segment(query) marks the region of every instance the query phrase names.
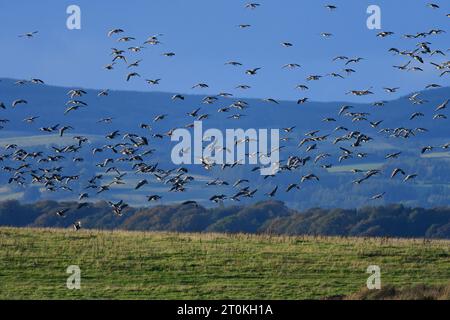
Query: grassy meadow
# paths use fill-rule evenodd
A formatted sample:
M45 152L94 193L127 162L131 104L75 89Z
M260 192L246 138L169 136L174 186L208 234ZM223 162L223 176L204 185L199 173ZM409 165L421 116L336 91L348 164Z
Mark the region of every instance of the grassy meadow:
M437 241L361 238L309 237L284 237L248 235L150 233L111 231L32 229L0 228L0 299L295 299L319 299L340 296L350 296L365 287L368 276L366 270L369 265L378 265L381 269L382 284L400 288L415 285L447 286L450 281L450 241ZM69 265L78 265L81 270L81 290L69 290L66 286L67 275L66 270Z

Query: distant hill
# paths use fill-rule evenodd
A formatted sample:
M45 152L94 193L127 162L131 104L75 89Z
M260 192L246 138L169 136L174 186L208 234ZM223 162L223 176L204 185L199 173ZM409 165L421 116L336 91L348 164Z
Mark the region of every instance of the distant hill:
M450 97L450 88L440 88L421 92L420 98L427 102L422 105L412 105L407 96L388 102L382 107L351 103L354 111L371 113L371 120L384 120L382 128L404 127L409 128L423 127L430 130L408 139L388 138L378 135L379 128L374 129L366 122L358 123L337 115L340 106L350 103L338 102L320 103L312 101L300 106L291 101L280 101L276 104L253 99L244 99L250 107L242 111L235 109L224 115L217 112L218 108L228 106L239 98L220 98L215 104L203 104L201 95L186 95L184 101L171 101L172 93L150 92L110 91L108 97L97 97L98 91L86 89L87 94L81 98L88 106L64 115L68 99L67 92L70 88L31 84L17 85L13 79L0 79L0 100L7 106L6 110L0 110L0 119L8 119L0 131L0 146L13 143L33 151L73 143L73 135L86 135L92 144L80 151L79 156L87 159L83 164L73 164L70 157L59 162L65 169L66 174L80 174L83 181L101 171L96 165L105 158L101 155L92 156L92 148L105 146L105 135L115 130L137 133L142 135L165 134L172 128L183 127L194 121L185 114L201 106L201 112L211 115L204 123L204 128L281 128L296 126L296 130L290 135L292 139L281 152L281 159L285 161L291 155L316 157L317 153L307 153L296 147L307 131L318 130L331 136L326 143L320 145L320 152L328 152L333 156L328 160L334 167L328 170L308 164L301 172L279 174L275 178L265 179L248 168L241 166L225 171L215 168L208 172L198 166L187 166L196 179L190 186L187 193L168 193L168 187L152 181L147 190L132 190L139 177L130 173L125 179L128 185L115 188L101 196L91 195L91 201L124 199L127 203L139 207L147 205L145 196L151 194L163 194L162 204L171 204L193 199L208 207L213 205L207 200L214 194L232 195L236 190L230 186L205 186L208 181L219 178L232 184L238 179L249 179L258 190L253 199L242 199L242 204L246 205L267 199L265 194L279 184L280 188L276 198L291 208L302 210L317 207L327 208L340 207L345 209L366 206L369 198L378 193L386 192L386 196L373 204L380 205L399 203L408 206L433 207L450 205L450 153L438 147L450 141L448 120L432 120L435 107ZM62 191L50 193L33 186L27 188L7 183L10 176L1 172L0 200L18 199L27 202L43 200L67 201L75 200L77 193L85 192L85 183L73 184L74 194ZM348 144L333 145L332 140L339 134L333 130L339 125L370 134L375 140L358 150L368 154L367 158L361 159L355 156L341 163L337 161L340 153L339 146L349 147ZM175 144L166 136L162 139L150 138L150 148L157 150L150 160L166 170L175 168L170 159L170 151ZM384 174L371 179L370 183L357 186L351 183L357 176L349 171L353 169L382 169ZM300 191L283 193L289 183L298 183L302 174L312 172L320 176L320 183L303 185ZM57 124L73 126L74 130L68 132L64 138L40 132L39 128ZM415 180L405 184L400 180L389 179L390 172L397 167L419 175ZM402 151L402 156L397 160L385 161L386 153ZM427 145L436 146L435 152L420 155L420 149ZM26 99L29 104L11 108L12 101L21 98ZM413 121L408 120L414 111L421 111L425 116ZM23 122L24 117L40 116L33 125ZM230 114L238 112L245 115L239 120L226 119ZM113 124L99 124L98 119L112 116ZM153 123L153 117L162 114L169 115L164 121ZM152 131L140 129L141 122L152 125ZM330 123L322 121L326 117L334 117L339 121ZM3 166L9 165L5 160Z
M2 270L0 286L0 299L225 299L284 299L288 300L317 299L449 299L449 241L437 240L431 241L375 238L303 237L279 237L271 235L162 233L84 230L77 232L71 230L53 229L5 228L0 226L0 270ZM363 290L369 275L366 271L370 265L380 266L382 274L382 290ZM81 270L81 290L70 290L66 288L68 266L78 265Z
M288 208L281 202L277 201L262 202L246 206L222 207L209 209L199 206L185 205L158 206L151 208L128 208L122 217L114 216L108 204L103 202L91 204L77 211L77 203L61 203L50 201L45 201L32 204L21 204L16 201L0 202L0 226L70 228L74 222L81 221L83 228L94 229L113 229L147 231L200 232L237 233L255 233L289 235L312 235L415 238L439 238L450 239L450 208L425 209L421 208L409 208L399 205L346 210L342 209L310 209L302 213ZM66 208L70 209L64 218L56 216L56 211Z

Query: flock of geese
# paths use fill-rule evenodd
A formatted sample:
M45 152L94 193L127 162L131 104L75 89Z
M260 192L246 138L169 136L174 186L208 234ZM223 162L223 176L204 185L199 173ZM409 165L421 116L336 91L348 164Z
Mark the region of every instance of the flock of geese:
M75 134L76 128L69 124L44 124L48 119L42 119L37 115L27 117L24 122L30 124L38 122L43 125L38 129L44 134L56 134L62 137L73 131L73 143L44 150L27 149L15 144L6 145L0 156L0 162L5 164L1 169L9 175L8 183L26 187L28 184L39 185L41 189L49 192L64 191L74 193L73 184L82 184L85 191L77 195L79 202L77 210L89 205L88 198L105 195L115 186L126 184L126 177L134 173L140 182L131 187L135 190L144 190L149 184L160 183L170 192L186 192L195 178L186 167L178 166L166 169L151 159L156 150L152 148L152 139L169 139L175 128L159 133L150 133L155 122L163 122L170 114L153 114L147 123L136 124L136 133L113 130L104 134L105 145L98 147L91 146L88 137ZM316 131L301 133L304 137L297 144L297 152L280 161L280 171L263 179L270 179L279 174L289 173L298 176L297 183L286 185L278 185L264 194L270 198L276 197L279 192L298 192L305 183L320 183L319 171L314 169L329 169L337 162L341 163L351 158L362 159L369 155L361 151L361 146L371 143L374 134L397 138L410 138L429 130L417 126L413 120L428 116L422 111L413 112L409 119L412 126L393 128L383 127L383 120L372 117L370 113L350 105L338 106L336 114L323 119L324 123L339 123L345 116L353 123L367 123L367 131L363 132L339 124L329 132ZM390 48L387 53L404 57L404 64L392 66L400 72L422 72L426 64L434 66L437 79L445 80L450 71L450 61L438 62L437 57L445 58L449 49L437 48L433 45L433 37L445 35L447 31L438 28L404 35L405 47ZM109 73L120 64L127 70L123 77L125 82L144 81L149 87L155 87L165 80L158 78L145 78L139 64L144 60L133 58L145 48L152 46L163 46L161 34L152 35L143 41L127 34L123 28L113 28L106 35L114 45L110 53L111 60L103 67ZM357 71L357 66L366 60L362 57L337 56L330 59L333 65L342 64L341 72L331 71L326 74L312 74L295 87L301 92L307 92L311 86L325 76L343 79ZM234 182L213 178L206 186L231 186L235 191L232 195L217 194L209 198L211 202L237 201L264 193L259 186L252 186L249 179L240 179ZM232 93L221 92L216 95L203 97L202 103L212 106L229 99L230 103L217 109L218 114L227 114L226 119L239 120L250 107L249 103L241 99L234 99ZM417 174L396 167L391 173L376 169L367 171L354 169L354 184L360 185L379 175L388 175L392 179L402 179L406 183L417 178ZM87 108L88 104L84 98L87 94L86 90L75 88L67 92L67 101L64 113L68 117ZM80 174L72 175L65 173L72 163L84 163L94 162L99 172L85 179ZM251 77L257 77L262 67L245 67L240 61L224 61L225 68L233 68ZM188 121L186 128L193 128L192 120L207 121L212 115L202 112L205 108L197 108L185 114ZM447 99L434 107L433 119L440 122L447 119L446 112L449 100ZM18 97L13 102L0 101L0 109L13 108L25 108L29 101ZM112 211L120 217L128 206L123 199L117 202L109 201ZM292 126L282 129L287 136L281 138L281 142L286 143L293 139L288 136L299 129L292 118ZM375 95L373 87L361 90L351 90L346 94L357 96ZM418 153L426 153L438 148L450 149L450 142L439 146L420 146ZM418 106L429 103L417 93L409 97L410 104ZM337 149L337 154L321 152L319 147L327 140ZM205 157L202 161L203 168L209 172L218 165ZM18 81L17 85L31 84L38 85L43 84L44 80L34 79ZM148 194L147 202L157 202L164 198L164 194ZM177 53L163 50L160 55L165 59L175 59ZM381 31L375 35L381 38L397 36L393 31ZM385 155L386 162L403 156L401 151ZM243 10L257 10L264 4L248 3ZM18 36L27 39L39 37L38 30ZM88 159L78 156L79 151L89 149L93 157ZM334 12L340 9L337 5L329 4L324 6L324 11ZM191 89L209 89L208 83L195 83ZM231 170L242 163L223 164L221 170ZM54 213L60 217L65 217L72 209L65 208ZM425 4L439 14L444 14L438 4ZM288 69L302 68L300 64L288 63L282 67ZM113 124L113 118L98 119L98 124ZM381 191L371 197L371 201L384 198L385 192ZM384 87L385 92L395 94L400 87ZM197 202L186 199L182 206L198 206ZM296 102L300 105L308 104L308 97L302 97ZM439 88L443 84L429 83L425 89ZM185 100L185 95L174 94L172 100ZM235 87L241 90L250 89L250 85L240 84ZM276 105L279 101L268 97L264 102ZM281 42L281 46L287 48L294 46L292 42ZM381 108L389 102L381 101L372 104ZM239 24L238 29L252 28L251 24ZM109 96L109 90L102 90L97 96ZM78 221L73 224L74 230L79 230L82 224ZM0 119L1 128L8 123L9 119ZM250 170L256 174L262 168L253 166ZM324 38L336 36L330 33L321 33ZM217 152L223 151L223 146L217 146ZM236 141L237 145L248 141Z

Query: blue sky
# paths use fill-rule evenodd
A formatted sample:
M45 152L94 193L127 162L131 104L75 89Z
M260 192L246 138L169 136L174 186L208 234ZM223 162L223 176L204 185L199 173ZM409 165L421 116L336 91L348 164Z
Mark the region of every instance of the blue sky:
M406 33L415 33L435 28L448 29L450 6L448 2L434 0L442 7L436 11L425 6L430 1L414 0L388 0L384 1L344 0L325 1L317 0L254 0L262 5L254 11L243 8L248 1L226 0L147 0L111 1L102 0L64 1L41 0L33 1L16 0L0 2L0 40L2 44L2 58L0 62L0 77L25 78L38 77L50 84L68 86L149 91L153 90L186 93L203 93L212 94L225 91L239 96L296 100L306 96L313 100L328 101L353 99L344 93L353 89L365 89L372 86L377 94L372 100L396 97L382 92L382 87L401 87L397 97L423 88L433 82L448 86L448 78L439 78L432 66L426 65L424 73L398 72L391 65L406 63L405 58L392 56L387 50L392 47L411 51L419 40L407 40L400 36ZM148 36L163 32L162 46L148 47L139 54L131 55L130 60L143 59L138 71L143 78L125 82L126 68L119 66L113 71L106 71L102 67L110 62L110 48L142 44ZM300 92L294 89L296 84L304 83L307 75L340 72L344 63L334 63L330 60L337 55L366 58L358 65L352 65L358 72L344 80L327 78L311 85L310 92ZM381 39L375 36L379 30L370 30L366 27L367 7L372 4L380 5L382 12L382 30L396 32L395 36ZM81 7L82 30L67 30L66 25L66 7L73 4ZM105 35L112 28L124 28L126 34L140 40L123 45ZM431 42L433 49L447 50L449 46L449 34L424 39ZM163 78L160 86L151 88L145 83L144 78ZM39 29L39 34L33 39L18 38L19 34ZM263 67L256 77L244 75L245 69ZM206 90L191 90L192 86L199 82L209 83L210 88ZM223 64L231 59L243 62L244 67L234 68ZM298 63L303 67L295 70L284 70L280 67L288 63ZM233 89L238 84L249 84L253 88L244 92ZM332 13L323 8L327 4L335 4L339 9ZM174 58L161 57L161 53L171 51L177 53ZM323 32L333 33L334 37L326 40L319 35ZM279 44L286 41L294 44L293 48L284 48ZM238 24L252 24L251 28L244 30L237 28ZM449 57L435 57L433 61L444 62Z

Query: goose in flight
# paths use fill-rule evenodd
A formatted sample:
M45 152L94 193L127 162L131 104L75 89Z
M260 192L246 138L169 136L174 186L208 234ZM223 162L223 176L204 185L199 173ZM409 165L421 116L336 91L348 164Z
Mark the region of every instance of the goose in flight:
M308 90L309 88L308 86L301 84L298 85L294 88L302 90L303 91Z
M283 69L286 68L293 69L302 67L299 64L295 63L288 63L290 64L286 64L282 67Z
M391 48L387 51L390 52L391 52L395 55L396 54L401 54L400 50L396 48Z
M314 179L318 181L319 181L319 179L316 175L312 174L307 174L309 175L304 175L301 179L301 183L305 182L306 181L314 180Z
M239 62L233 61L228 61L230 62L226 62L225 65L238 66L242 66L243 64Z
M401 88L397 87L392 88L387 87L383 88L387 93L395 93Z
M88 93L84 90L80 89L73 89L68 91L67 95L69 95L72 100L75 97L80 97Z
M348 68L346 68L342 70L349 76L350 74L351 76L351 74L356 72L355 70Z
M352 90L346 93L347 95L350 94L357 96L361 96L370 95L374 94L374 93L370 91L370 89L366 90Z
M152 40L157 40L161 37L165 35L161 33L158 34L156 34L148 37L147 40L147 41Z
M128 42L136 39L133 37L125 36L127 37L122 37L117 40L119 42Z
M383 192L383 193L375 195L373 197L372 196L370 200L378 200L383 198L386 194L386 192Z
M436 108L435 111L439 111L445 109L446 109L447 106L450 100L448 99L445 101Z
M226 118L229 119L238 120L243 117L245 117L245 114L241 114L237 113L239 114L234 114Z
M277 104L279 104L279 102L272 98L266 98L268 99L263 99L263 101L272 103Z
M128 65L127 68L138 67L139 67L139 63L143 61L142 60L138 60Z
M198 108L192 111L187 113L187 115L195 118L197 117L199 112L201 109L202 108Z
M132 72L128 74L126 78L127 83L132 77L140 77L140 75L136 72Z
M394 153L386 155L385 159L396 159L403 153L401 152L396 152L398 153Z
M104 179L112 177L110 181L100 184L102 174L98 173L99 178L88 180L89 185L84 187L99 193L114 191L112 187L119 184L130 184L130 189L142 190L152 179L126 182L118 168L129 171L135 174L134 178L141 174L148 174L162 184L169 186L170 191L179 192L187 191L187 182L194 180L194 176L188 176L188 169L177 171L173 169L163 170L156 164L147 164L147 156L151 156L156 149L148 150L146 146L150 145L150 139L160 139L172 136L176 127L163 134L168 128L162 129L161 134L155 131L163 123L155 124L155 128L143 123L136 129L148 133L148 137L141 136L130 131L124 133L125 128L120 128L122 132L115 131L103 137L108 141L106 145L97 144L97 138L92 142L82 137L72 139L72 144L49 147L52 154L48 154L23 150L13 144L6 146L7 154L0 156L0 161L8 159L24 163L25 167L13 168L9 170L15 174L11 182L19 183L25 180L26 174L31 174L33 184L43 182L48 191L70 191L72 186L68 183L76 179L71 172L65 172L62 166L58 168L37 168L31 167L31 160L36 158L36 163L50 163L62 161L67 156L68 165L84 161L81 157L69 156L70 153L77 153L84 143L93 143L92 147L88 147L80 150L92 153L93 158L103 157L98 163L94 163L95 170L100 170L105 175ZM290 155L287 161L283 160L279 163L282 170L293 172L301 167L309 168L309 164L325 169L330 168L334 165L325 161L334 156L339 157L339 162L350 159L357 160L366 158L370 153L356 151L356 148L373 139L359 131L367 129L383 134L382 138L407 138L429 131L424 128L382 128L383 119L378 121L366 112L357 112L360 106L340 106L339 117L334 118L323 115L317 118L329 123L339 121L336 128L329 134L338 134L329 143L331 148L336 145L338 154L327 153L321 148L328 135L319 136L320 132L314 131L306 134L294 132L295 126L282 129L286 136L279 139L284 142L289 143L290 139L298 141L296 136L301 136L299 146L307 155L304 159ZM450 71L450 64L437 59L445 59L448 51L438 49L435 43L427 42L423 38L430 38L445 33L445 30L435 29L426 32L422 32L412 35L404 35L405 39L422 39L410 52L400 47L388 49L387 55L395 54L395 59L406 58L407 64L393 67L405 71L422 71L418 66L431 69L436 74L447 75ZM126 60L134 61L136 59L128 56L140 56L149 45L160 44L159 35L150 37L142 46L125 43L135 39L131 37L114 36L125 32L121 29L113 29L108 32L108 36L115 44L118 40L123 48L112 48L109 56L111 63L104 68L108 70L119 69L119 60L124 60L127 72L121 76L126 76L126 81L140 76L137 72L127 73L133 71L143 73L139 69L141 60L130 63ZM356 70L344 67L343 64L354 66L363 59L344 56L335 56L332 65L339 64L338 73L327 73L323 71L323 76L313 75L308 77L306 81L315 81L323 79L330 80L330 77L343 79L357 72ZM218 193L209 199L214 202L219 203L227 199L238 202L244 198L252 198L258 190L250 191L250 180L241 179L232 186L237 193L230 197ZM225 121L228 119L242 119L245 115L240 113L232 114L235 109L243 110L251 107L243 101L233 101L227 106L217 106L219 115L215 115ZM283 188L286 193L298 189L309 181L320 180L315 174L310 174L301 176L301 181L284 186L279 185L266 195L270 197L276 197ZM436 108L435 113L417 112L413 113L410 119L419 120L419 117L432 116L436 119L445 119L445 115L443 110L447 109L448 101L441 101L430 107ZM86 95L86 91L74 89L70 92L71 100L66 103L66 113L80 109L88 105L82 101L72 98ZM220 104L234 94L224 92L216 95L196 100L203 104ZM193 121L208 119L209 115L204 112L201 107L189 112L183 111L178 114ZM75 130L68 124L60 127L59 125L40 128L43 132L54 133L67 138L69 130ZM246 65L236 61L230 61L224 64L239 67L238 73L244 73L250 76L256 75L260 68L248 69ZM367 172L356 169L351 172L365 174L354 183L361 184L377 174L381 174L381 170L371 170ZM417 175L407 175L403 169L395 168L391 174L391 179L400 177L406 181L413 180ZM202 167L208 170L215 169L216 164L213 159L205 157L202 160ZM417 95L410 100L411 104L420 105L428 103L433 104L435 100L426 101ZM354 90L347 93L359 96L373 94L372 87L367 90ZM122 202L111 204L116 214L121 216L123 208L127 206ZM162 198L158 194L147 196L139 192L135 192L150 202L156 202ZM17 81L17 85L38 84L44 84L42 80L36 79ZM217 168L223 170L230 170L242 164L237 161L232 164L227 164ZM293 43L279 41L284 39L280 39L274 43L279 45L279 49L293 47ZM319 4L319 9L333 11L337 8L334 4ZM230 152L226 148L214 144L209 149L218 152ZM394 159L398 158L401 152L386 155L385 162L390 162ZM394 32L384 31L378 33L376 37L385 38L394 35ZM229 184L217 179L207 186L224 186ZM161 79L145 79L147 85L158 85ZM285 65L281 68L295 69L300 68L300 64L290 63ZM155 123L173 114L158 115L153 119ZM401 89L394 87L392 88L383 88L386 93L395 93ZM254 9L261 5L257 3L246 3L245 8ZM437 143L435 148L450 149L450 144L442 145L442 141ZM209 88L207 83L198 83L191 88ZM176 53L160 51L157 55L170 57ZM258 152L253 152L247 156L254 158L260 158L264 156ZM185 97L180 94L172 96L172 100L184 100ZM238 139L235 145L249 143L248 139ZM177 124L182 128L192 128L194 123L186 124ZM307 85L298 85L295 89L310 90ZM106 118L99 123L108 124L112 123L112 118ZM381 101L371 104L375 106L383 106L388 102ZM31 123L39 117L29 117L23 121ZM269 98L262 101L278 104L277 100ZM433 150L433 146L422 148L422 153ZM308 98L298 99L297 104L307 103ZM436 84L430 84L425 89L442 87ZM338 147L337 143L346 143L348 149ZM193 204L198 207L196 201L186 201L183 205ZM130 164L129 168L119 167L119 163ZM235 89L251 89L246 85L241 85ZM381 199L386 193L372 197L372 199ZM7 108L6 104L0 103L0 111ZM322 33L321 36L332 37L332 33ZM106 96L108 91L104 90L98 96ZM19 100L13 106L27 103ZM238 26L243 29L251 26L242 24ZM184 148L180 153L187 153L190 148ZM0 119L0 124L6 123L8 119ZM360 122L357 127L352 127L352 123ZM434 57L435 61L431 62L426 59ZM251 171L255 172L263 168L259 167ZM276 177L273 173L265 178ZM108 153L113 153L114 155L102 157ZM377 110L377 116L384 110ZM67 139L60 139L59 144ZM389 172L385 172L388 180ZM42 176L37 175L41 170ZM314 172L313 168L308 172ZM267 188L272 190L274 186ZM303 82L310 84L314 82ZM144 118L140 122L145 122ZM339 136L340 132L344 136ZM85 197L80 197L80 201ZM395 184L394 180L390 183ZM263 71L265 75L265 66ZM270 152L274 152L273 148ZM88 197L88 193L84 194Z
M147 201L150 202L154 202L160 200L162 197L158 195L149 195L151 196L147 196Z
M327 76L332 76L330 77L345 79L343 76L337 73L333 73L335 72L327 74Z
M223 92L222 92L218 94L219 97L223 97L227 98L228 97L232 97L233 95L234 94Z
M120 134L121 136L120 131L116 130L117 131L113 131L113 132L106 135L105 138L111 140L112 140L120 136Z
M35 37L33 36L39 32L37 31L32 31L34 32L30 32L19 35L19 37L31 38Z
M115 56L117 55L121 55L125 53L125 51L120 49L115 48L111 48L111 51L112 49L111 55Z
M234 189L235 188L242 184L243 183L250 183L250 181L246 179L240 179L236 181L233 185Z
M306 81L316 81L320 80L323 76L319 75L309 75L306 79Z
M289 184L285 192L288 193L292 190L295 189L300 190L300 186L297 184Z
M176 100L185 100L185 97L184 96L180 94L175 94L177 95L173 95L171 99L175 101Z
M18 100L14 100L12 103L12 106L13 108L20 104L27 104L28 102L26 100L22 99L16 99Z
M330 38L334 35L332 33L326 32L322 32L321 35L322 37L326 38Z
M140 46L131 46L133 47L128 47L128 50L135 53L142 52L140 51L146 47Z
M99 97L108 96L109 94L109 90L107 89L103 89L105 90L101 90L98 94L97 96Z
M293 126L291 127L283 128L283 131L287 133L289 133L293 132L296 127L297 126Z
M113 59L113 65L117 59L123 60L126 64L127 62L127 60L125 56L121 55L116 55ZM112 69L111 67L110 71Z
M181 206L186 206L191 205L197 207L199 207L198 203L196 201L188 200L190 201L185 201L181 203Z
M208 88L209 88L209 85L204 83L197 83L199 84L194 84L196 85L192 86L192 89L199 88L203 88L201 89Z
M406 175L405 171L399 168L395 168L391 174L390 178L392 179L393 178L397 175L399 174Z
M249 3L245 5L245 8L251 9L255 9L259 7L260 6L262 6L258 3Z
M350 59L346 56L337 56L331 61L336 62L334 61L345 60L343 61L348 60Z
M430 55L432 56L435 55L439 54L440 55L444 56L446 55L443 51L439 50L433 50Z
M345 105L341 107L339 112L338 115L341 116L345 112L355 107L349 105Z
M56 215L60 217L64 217L65 215L69 210L67 207L66 209L58 210L56 213Z
M421 154L424 154L429 151L431 151L435 148L432 146L426 146L421 149Z
M36 84L45 84L43 80L36 78L32 78L30 81L31 83Z
M350 64L351 63L358 63L363 60L364 60L364 58L358 57L357 58L353 58L348 60L345 64L346 65Z
M68 105L73 104L77 104L85 106L89 105L88 104L80 100L70 99L72 100L70 100L65 104Z
M443 119L447 119L447 116L443 114L437 114L433 116L433 120Z
M414 179L419 175L415 174L409 174L411 175L407 175L404 179L404 182L406 182L410 180Z
M139 181L135 188L134 189L134 190L138 190L147 184L148 184L148 181L146 180L143 180Z
M278 188L278 186L276 186L272 191L266 194L266 195L270 197L274 197L276 195Z
M59 126L59 124L56 124L56 125L48 127L43 127L38 130L45 132L50 133L51 133L57 130L58 130Z
M387 31L387 32L385 31L383 32L379 32L377 35L377 37L384 38L390 36L394 34L394 32Z
M32 123L37 119L40 117L38 116L30 116L32 117L25 118L23 121L23 122Z
M422 113L420 112L416 112L412 114L410 118L410 120L412 120L418 117L422 117L426 116Z
M81 201L81 200L89 197L88 193L83 193L79 195L78 199Z
M75 231L77 231L81 229L81 223L82 222L78 221L74 223L73 222L73 227Z
M153 122L157 122L163 120L169 115L165 114L162 114L164 115L159 115L154 118L153 121Z
M128 204L124 203L123 200L120 200L120 201L116 203L108 202L113 209L114 214L115 214L118 216L122 216L123 210L127 208L128 206ZM108 189L107 186L102 186L105 187Z
M384 122L383 120L379 120L379 121L370 122L371 127L373 128L377 128L380 124Z
M108 118L103 118L97 121L97 123L103 123L108 124L112 123L113 119L112 117L106 117Z
M258 70L262 69L260 68L253 68L255 69L250 69L246 70L245 74L246 73L248 75L256 75Z
M59 133L60 137L63 137L65 131L73 129L73 127L69 126L64 126L59 129Z

